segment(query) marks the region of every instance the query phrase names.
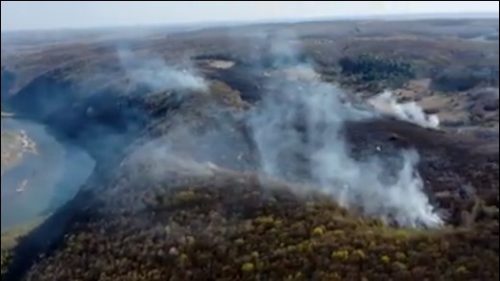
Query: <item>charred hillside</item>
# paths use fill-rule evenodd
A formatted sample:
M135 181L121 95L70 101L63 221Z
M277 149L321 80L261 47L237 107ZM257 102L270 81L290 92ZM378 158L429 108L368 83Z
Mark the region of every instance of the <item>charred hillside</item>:
M229 280L498 280L498 179L498 140L465 129L426 125L415 118L438 114L438 118L455 117L464 124L494 131L498 108L473 120L464 109L477 89L496 86L489 76L454 96L432 88L432 72L447 60L468 52L479 60L464 59L463 65L478 63L496 70L489 60L498 42L461 42L454 28L430 21L421 24L435 27L436 33L423 35L417 23L406 23L390 28L385 23L309 23L302 25L270 25L265 37L258 32L262 27L241 27L242 40L234 40L225 29L214 29L115 43L78 44L27 54L25 65L19 57L10 57L8 68L2 70L2 107L19 117L45 124L57 139L84 148L96 161L96 169L77 195L33 230L20 238L16 247L2 254L2 280ZM368 101L382 89L393 87L396 98L385 105L386 112L377 111ZM340 60L363 58L358 68L343 72ZM415 54L414 44L428 46L429 53ZM459 41L450 52L440 40ZM294 28L298 36L282 37L281 32ZM377 67L384 67L384 77L372 77ZM495 101L494 91L488 90L487 100ZM388 50L396 50L399 58L391 59ZM366 52L374 54L365 64ZM407 73L399 75L401 66Z
M47 124L61 137L84 147L99 161L95 173L78 195L44 223L21 240L14 250L6 280L19 280L23 275L29 280L68 278L127 278L131 274L143 275L151 281L166 275L197 279L207 275L243 279L258 275L262 278L284 278L291 272L304 272L295 279L342 277L358 279L359 266L367 277L378 278L395 274L404 278L415 276L432 278L446 274L451 278L465 278L479 274L488 280L497 276L488 263L477 263L477 259L495 256L495 215L488 212L492 206L498 206L498 171L498 155L479 151L480 142L469 140L456 141L452 136L395 120L386 119L349 123L344 129L354 156L362 158L381 150L389 155L402 148L415 147L421 155L420 170L433 203L447 211L446 222L461 228L426 232L385 228L380 221L357 217L321 195L310 195L299 182L298 187L285 182L264 181L256 174L229 172L205 165L204 160L232 170L250 171L256 169L255 143L249 141L249 132L241 116L249 106L234 92L225 92L213 85L209 95L176 98L146 93L138 98L102 92L84 98L70 86L56 83L49 79L40 79L10 99L8 105L17 113ZM176 150L186 153L201 164L164 161L159 150L153 153L149 149L165 143L160 141L188 123L191 128L189 135L175 134ZM450 271L444 273L432 265L423 263L423 258L434 252ZM60 94L60 102L45 108L42 102L56 98L43 96L47 92ZM213 145L222 142L221 150L201 147L200 139ZM84 251L95 254L95 263L87 264ZM149 248L140 249L133 243L119 244L111 241L135 241ZM472 243L484 243L487 248L463 248ZM459 189L466 182L475 187L474 191ZM470 257L452 262L450 258L457 255ZM128 257L120 264L103 262L121 260L124 254ZM63 270L55 264L64 264L73 270ZM280 232L278 240L268 238ZM422 251L412 252L416 244ZM124 273L118 268L133 268ZM463 153L470 155L464 163ZM454 253L451 248L466 252ZM118 251L106 251L108 246ZM40 259L39 253L49 257ZM263 240L270 242L261 246Z

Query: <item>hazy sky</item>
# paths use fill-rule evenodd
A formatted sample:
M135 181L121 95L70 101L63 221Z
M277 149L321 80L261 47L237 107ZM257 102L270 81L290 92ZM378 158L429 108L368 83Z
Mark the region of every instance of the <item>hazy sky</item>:
M263 2L252 1L244 2L225 2L221 1L205 2L155 2L151 1L131 2L83 1L26 1L22 2L1 1L1 30L79 28L117 26L130 25L146 25L230 21L246 21L315 18L326 17L336 17L390 14L461 13L476 13L481 12L498 13L499 7L499 1L492 1L448 2L444 1L426 2L411 1L405 2L377 1L370 2L366 1L353 2L349 1L340 1L318 2L314 1L292 2L279 2L275 1Z

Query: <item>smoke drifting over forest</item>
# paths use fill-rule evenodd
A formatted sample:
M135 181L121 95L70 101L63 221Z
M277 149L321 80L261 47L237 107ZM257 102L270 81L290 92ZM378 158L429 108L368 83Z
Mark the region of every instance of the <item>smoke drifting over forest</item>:
M441 218L437 215L423 190L423 183L416 168L419 159L418 152L411 150L400 151L390 157L374 154L362 160L354 160L342 132L345 122L365 120L379 116L367 106L359 106L351 103L346 93L338 87L320 80L312 65L299 60L300 48L291 44L284 38L276 38L270 49L273 56L272 66L291 70L275 74L265 85L261 100L241 117L216 113L218 108L207 108L216 119L217 127L201 132L185 120L170 129L166 136L150 142L135 154L142 164L152 161L148 175L161 175L173 167L186 171L190 166L197 175L215 163L230 169L240 169L241 154L254 153L256 163L248 164L263 174L293 182L302 182L308 187L332 197L343 206L360 210L367 215L380 218L388 223L417 227L435 227L442 224ZM183 99L196 98L197 90L206 90L208 82L192 69L188 72L179 72L168 66L162 60L133 62L130 55L121 53L120 57L130 69L137 82L151 85L154 90L192 90ZM388 106L391 112L401 119L427 127L434 127L436 123L430 119L415 105L394 103L387 93L374 100ZM238 118L245 123L249 133L243 137L234 126ZM131 67L137 64L144 67Z

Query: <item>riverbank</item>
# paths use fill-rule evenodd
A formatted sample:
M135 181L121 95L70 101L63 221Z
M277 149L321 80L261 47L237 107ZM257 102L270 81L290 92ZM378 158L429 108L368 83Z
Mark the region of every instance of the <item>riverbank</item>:
M4 170L4 144L2 140L2 183L1 198L2 234L14 227L28 223L38 217L54 210L76 195L80 186L84 184L94 168L94 160L84 151L70 144L62 143L47 130L45 126L31 121L16 119L2 119L2 134L7 133L14 135L11 139L16 162L7 162Z

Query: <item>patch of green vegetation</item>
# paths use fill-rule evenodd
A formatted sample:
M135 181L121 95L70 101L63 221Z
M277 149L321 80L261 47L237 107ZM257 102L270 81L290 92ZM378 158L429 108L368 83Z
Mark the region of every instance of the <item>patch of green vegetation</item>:
M355 78L357 82L366 83L372 83L381 82L390 87L398 87L407 81L415 77L415 71L409 62L391 58L385 58L380 56L368 54L364 54L356 57L344 57L339 60L339 63L342 69L342 75L351 76Z
M332 252L331 257L335 260L341 261L345 261L347 260L349 256L349 252L346 250L340 250Z
M465 91L478 86L498 86L499 73L498 66L494 67L479 67L457 68L451 68L441 71L437 71L437 73L433 79L432 87L438 90L447 92L460 91Z

